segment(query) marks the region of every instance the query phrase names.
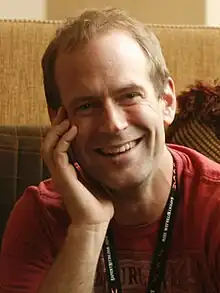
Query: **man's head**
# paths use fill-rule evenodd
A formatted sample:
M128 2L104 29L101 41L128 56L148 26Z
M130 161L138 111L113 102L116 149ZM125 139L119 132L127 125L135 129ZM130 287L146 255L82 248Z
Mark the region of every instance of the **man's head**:
M111 30L116 30L124 32L130 35L139 45L145 54L151 68L150 75L151 80L158 94L162 93L169 76L169 72L166 65L159 42L155 35L142 23L128 16L125 12L118 9L105 9L101 10L87 10L79 16L68 20L61 28L57 30L56 35L50 43L42 59L42 64L46 97L49 109L57 110L61 104L59 90L54 79L54 66L57 55L60 52L71 52L81 47L93 39L97 38L98 36L108 34Z
M46 96L49 109L56 111L61 104L65 107L69 120L78 126L78 134L73 144L74 153L81 167L97 180L111 188L124 188L130 185L139 184L151 174L164 150L164 126L172 122L175 111L175 101L174 86L166 66L157 38L140 23L118 10L87 11L77 18L70 21L58 32L46 51L42 62Z

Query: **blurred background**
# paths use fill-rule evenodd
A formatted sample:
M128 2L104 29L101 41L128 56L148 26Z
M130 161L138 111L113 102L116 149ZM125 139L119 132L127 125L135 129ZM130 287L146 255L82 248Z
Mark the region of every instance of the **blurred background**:
M86 8L116 7L122 8L126 10L133 16L146 23L163 24L197 25L218 26L220 25L220 0L107 0L109 1L103 0L0 0L0 18L35 19L46 20L63 19L69 16L74 16Z

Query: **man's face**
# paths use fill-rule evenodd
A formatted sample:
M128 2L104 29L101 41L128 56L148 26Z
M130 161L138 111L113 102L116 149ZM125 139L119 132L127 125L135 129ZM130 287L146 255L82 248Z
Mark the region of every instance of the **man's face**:
M127 188L136 184L142 183L153 171L156 163L164 150L164 111L165 105L164 100L158 99L149 77L150 69L149 62L139 45L129 36L122 32L114 31L90 42L81 48L69 53L59 53L55 67L55 77L60 93L62 102L67 111L70 122L78 126L78 134L72 145L75 156L81 168L98 181L110 188L115 189Z

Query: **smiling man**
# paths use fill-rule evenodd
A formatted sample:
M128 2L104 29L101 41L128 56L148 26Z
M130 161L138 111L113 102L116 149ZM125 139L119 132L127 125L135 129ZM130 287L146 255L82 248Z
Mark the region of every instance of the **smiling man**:
M140 23L117 9L87 11L63 26L57 33L45 52L42 62L47 103L52 125L46 136L42 146L42 156L51 173L51 179L40 183L39 187L29 187L15 207L9 220L4 238L0 262L0 292L57 293L121 292L125 293L160 292L220 292L220 166L195 151L179 146L165 144L165 127L173 122L176 106L175 86L167 68L157 38Z

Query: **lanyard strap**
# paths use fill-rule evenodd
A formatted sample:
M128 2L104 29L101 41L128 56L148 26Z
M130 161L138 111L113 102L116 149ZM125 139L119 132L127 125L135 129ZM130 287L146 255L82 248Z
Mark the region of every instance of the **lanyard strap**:
M177 185L177 178L176 165L174 161L173 168L172 185L167 203L165 208L164 213L161 224L159 228L158 240L153 256L150 270L149 275L147 288L146 293L159 293L164 276L166 267L166 263L168 255L168 251L171 242L174 223L176 213L177 209L177 205L179 200ZM113 232L109 226L104 242L103 247L103 252L106 270L108 285L109 289L109 293L122 293L119 268L114 241Z

